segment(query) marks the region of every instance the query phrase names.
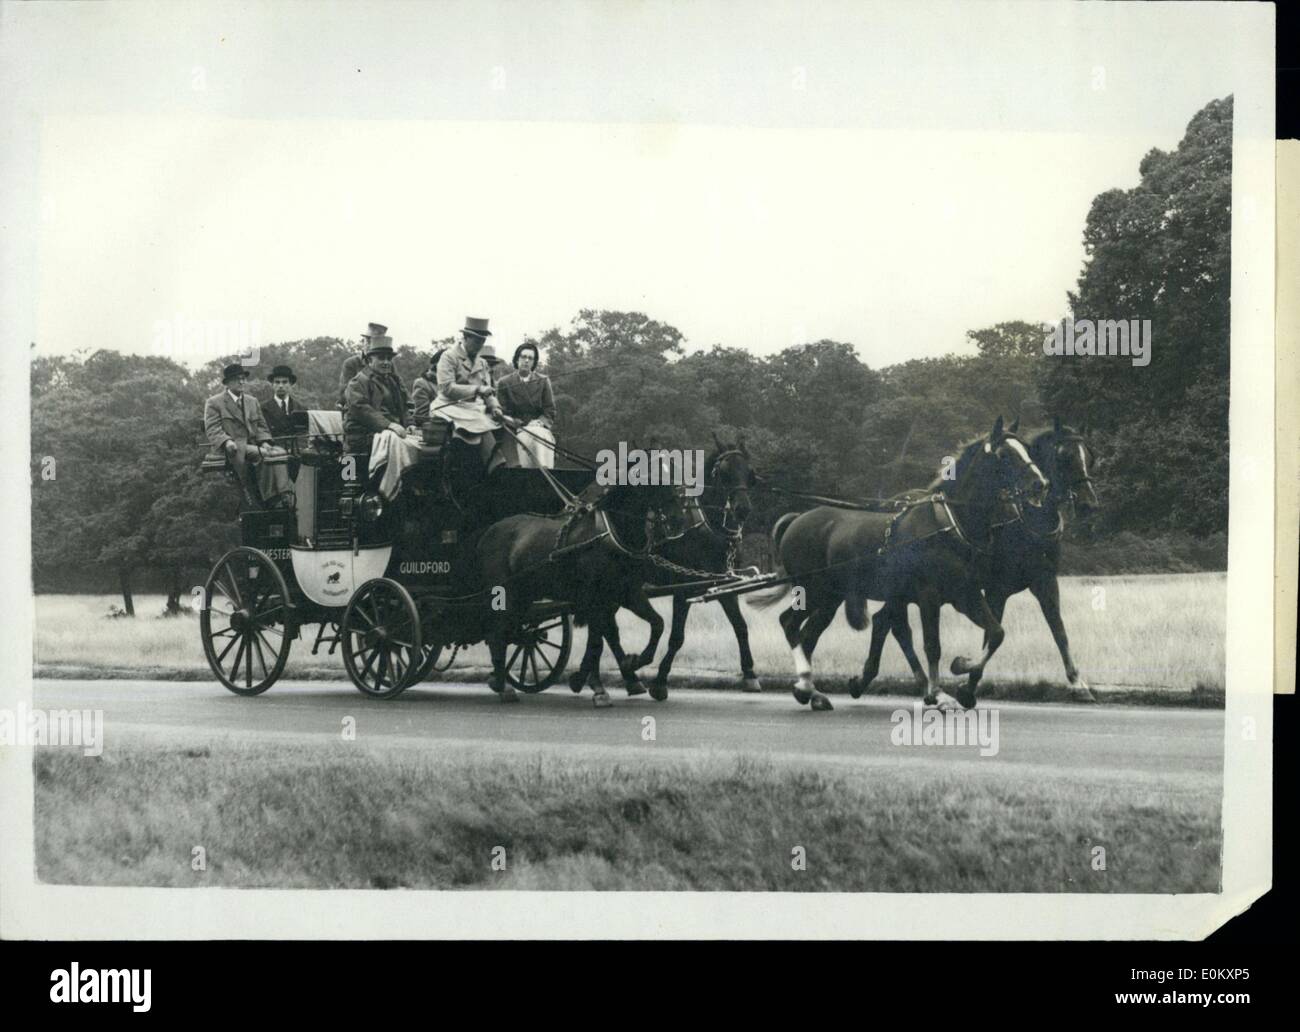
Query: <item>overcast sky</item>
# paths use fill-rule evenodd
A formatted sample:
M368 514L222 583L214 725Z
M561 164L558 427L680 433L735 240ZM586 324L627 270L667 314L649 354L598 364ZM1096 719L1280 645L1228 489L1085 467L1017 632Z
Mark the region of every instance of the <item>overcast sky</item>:
M1189 119L1210 100L1232 93L1245 52L1230 45L1232 5L1018 4L379 4L4 6L1 26L9 133L4 172L31 199L7 220L31 250L7 249L9 302L5 342L54 354L89 346L148 352L177 320L248 324L265 342L321 335L354 337L367 320L385 321L397 342L421 346L456 329L466 314L487 316L504 344L569 321L581 307L639 310L682 329L691 347L745 346L763 354L819 337L851 341L872 365L966 349L964 331L1007 319L1058 319L1081 265L1083 220L1097 192L1135 185L1144 153L1177 145Z

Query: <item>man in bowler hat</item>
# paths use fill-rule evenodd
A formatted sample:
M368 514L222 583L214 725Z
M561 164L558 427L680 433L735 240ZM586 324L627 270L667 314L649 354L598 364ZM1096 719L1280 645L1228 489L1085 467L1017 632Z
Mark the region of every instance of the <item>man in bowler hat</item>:
M272 444L272 434L257 399L244 391L244 382L249 376L243 364L234 363L223 369L223 390L206 400L204 415L205 433L213 448L224 453L239 479L247 500L255 504L250 488L248 465L255 465L257 486L263 504L269 507L294 507L294 494L286 463L263 461L283 457L286 453Z

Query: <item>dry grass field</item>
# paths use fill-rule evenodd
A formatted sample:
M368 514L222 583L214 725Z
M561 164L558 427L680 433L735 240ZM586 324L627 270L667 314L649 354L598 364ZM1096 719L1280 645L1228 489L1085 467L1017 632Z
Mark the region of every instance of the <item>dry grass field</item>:
M1094 685L1190 690L1221 696L1224 687L1226 574L1205 573L1066 578L1061 581L1063 614L1076 661L1086 679ZM135 619L108 619L109 606L122 600L113 596L42 595L36 598L35 662L42 672L181 678L208 677L195 615L162 619L163 599L158 595L137 598ZM998 686L1056 684L1065 681L1059 656L1034 598L1024 593L1010 600L1004 619L1008 638L990 666L981 690L995 690ZM734 636L717 604L694 606L687 628L687 641L674 666L675 685L738 682L739 668ZM861 669L870 635L851 631L841 614L822 639L814 661L820 681L833 690ZM784 689L792 678L790 657L776 620L779 609L759 610L745 606L758 673L771 687ZM285 677L344 677L339 656L311 656L310 639L294 642ZM980 631L947 607L942 618L945 672L953 655L979 652ZM882 685L911 684L905 662L891 638L886 646L880 681ZM479 677L489 661L485 647L463 651L448 677ZM640 621L624 612L619 616L626 646L639 648L647 633ZM922 638L915 608L911 617L918 653ZM574 665L585 634L576 632ZM667 614L668 602L657 600L660 611ZM607 655L605 667L616 677Z

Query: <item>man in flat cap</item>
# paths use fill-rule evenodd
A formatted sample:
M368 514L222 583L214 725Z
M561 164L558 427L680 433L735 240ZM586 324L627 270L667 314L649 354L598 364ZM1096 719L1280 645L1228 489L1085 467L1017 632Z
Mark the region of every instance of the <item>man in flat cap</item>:
M399 491L402 472L419 458L418 440L407 437L410 421L406 391L393 366L394 352L391 336L377 335L371 337L365 356L366 363L347 385L345 392L344 432L349 451L370 452L369 472L373 477L382 466L386 469L378 490L385 500L392 500Z
M255 502L249 487L248 464L256 464L256 480L262 503L269 507L293 507L294 495L286 463L282 461L269 462L264 460L282 459L286 453L272 444L272 434L257 399L245 393L243 385L249 374L241 363L226 365L223 371L223 390L206 400L204 415L205 433L213 448L224 453L238 477L246 499L251 503Z
M502 412L492 381L490 368L480 353L491 334L486 318L468 317L461 335L461 340L442 354L438 362L436 375L437 403L431 414L452 424L455 436L478 451L485 471L489 472L504 461L497 444L495 433L502 420Z

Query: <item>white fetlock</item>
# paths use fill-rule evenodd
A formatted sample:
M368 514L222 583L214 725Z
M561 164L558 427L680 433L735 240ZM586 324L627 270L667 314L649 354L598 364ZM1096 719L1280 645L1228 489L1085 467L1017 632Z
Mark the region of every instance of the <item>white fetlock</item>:
M593 696L593 704L595 708L606 708L612 706L612 700L607 692L602 691Z
M957 700L945 691L940 690L935 693L935 707L945 713L950 712L959 711L963 708Z

